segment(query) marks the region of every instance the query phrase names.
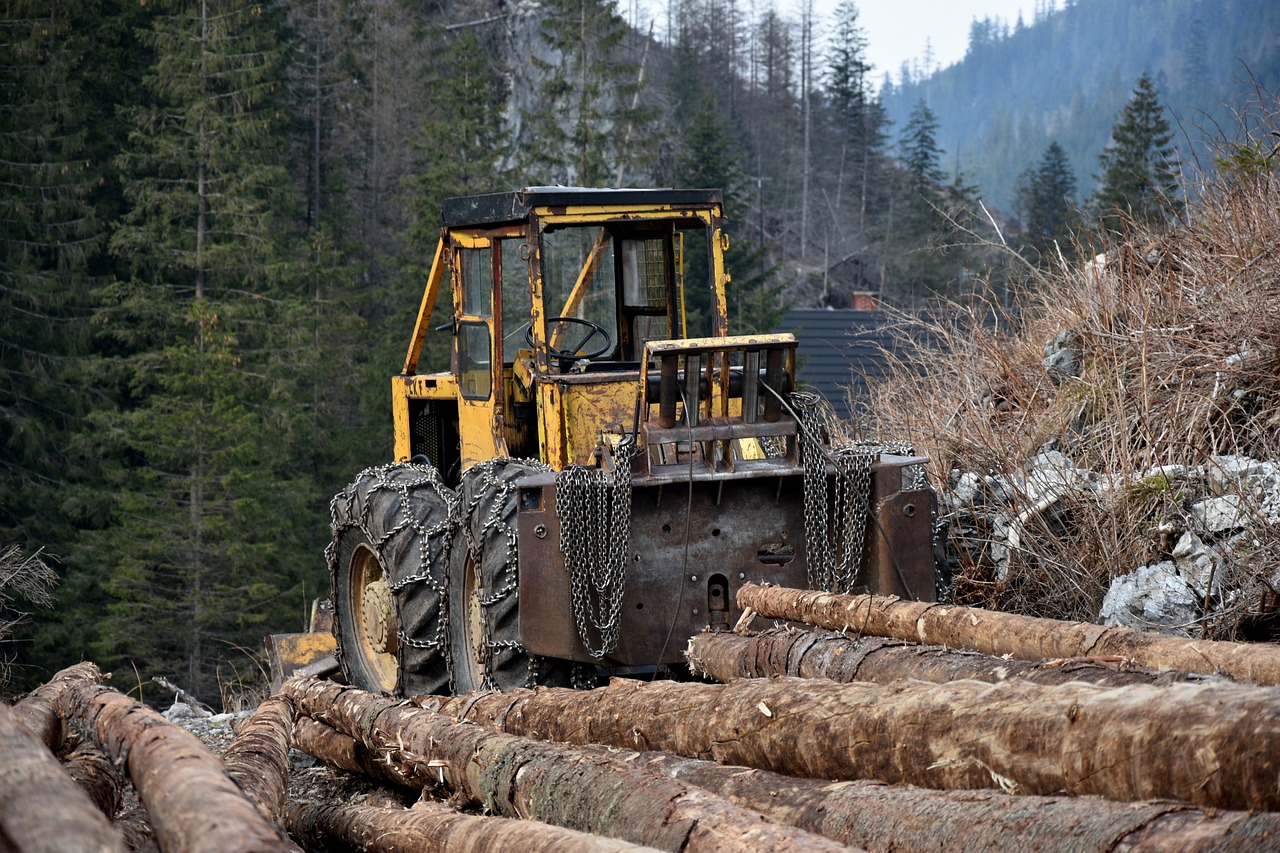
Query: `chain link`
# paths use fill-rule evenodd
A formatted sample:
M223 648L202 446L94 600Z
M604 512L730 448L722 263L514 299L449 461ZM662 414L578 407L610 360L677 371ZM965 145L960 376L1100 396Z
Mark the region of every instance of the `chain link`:
M525 459L514 460L500 457L475 464L464 475L465 479L475 483L469 503L464 507L459 500L456 518L471 560L477 571L483 573L484 545L495 532L504 544L504 561L500 576L496 577L488 595L483 595L483 583L478 584L477 594L485 625L485 660L482 667L484 673L482 689L496 689L491 663L500 649L508 649L524 655L524 646L517 640L493 640L496 630L489 607L512 595L518 596L518 536L513 516L509 519L506 511L511 504L516 479L503 479L498 473L514 461L540 472L551 472L551 467L537 460ZM537 656L527 654L527 668L524 686L531 687L537 683ZM483 500L492 500L477 529L469 521Z
M815 393L794 392L789 401L800 409L800 445L803 474L803 494L808 580L810 588L845 593L852 592L863 559L866 526L871 509L872 466L882 453L913 456L914 448L905 441L856 441L837 438L835 414L827 402ZM903 470L903 488L918 489L927 487L927 476L922 465L915 465ZM835 477L828 481L828 466L834 468Z
M626 436L614 450L615 467L612 472L589 466L571 465L556 475L556 511L560 524L560 546L570 572L573 614L580 638L593 658L599 659L617 647L629 544L631 505L631 459L635 451L634 440ZM592 634L599 637L599 646L593 645Z

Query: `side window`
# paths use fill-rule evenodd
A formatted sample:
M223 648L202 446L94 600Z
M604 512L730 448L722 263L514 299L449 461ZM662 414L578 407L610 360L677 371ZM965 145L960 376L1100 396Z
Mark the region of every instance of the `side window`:
M493 294L492 249L488 247L473 249L462 249L457 253L461 264L462 286L462 314L468 316L492 316Z
M492 377L490 357L490 337L488 323L462 320L459 325L457 340L459 377L460 392L465 399L476 400L485 400L490 397L492 389Z
M522 259L520 251L524 243L523 239L503 239L500 243L500 254L502 290L502 315L503 363L512 363L519 349L526 346L525 335L531 323L531 303L528 262Z

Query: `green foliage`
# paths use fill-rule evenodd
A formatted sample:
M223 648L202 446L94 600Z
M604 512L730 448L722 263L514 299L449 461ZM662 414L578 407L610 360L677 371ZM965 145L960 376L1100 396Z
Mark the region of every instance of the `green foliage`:
M1036 167L1025 172L1020 182L1018 207L1024 230L1022 250L1034 262L1049 263L1060 256L1069 259L1074 256L1075 241L1074 236L1080 224L1076 201L1076 183L1065 153L1057 142L1052 142L1045 151Z
M1098 188L1090 202L1103 229L1117 231L1126 217L1148 224L1161 222L1180 206L1178 180L1178 158L1172 146L1173 132L1160 104L1154 83L1145 73L1139 78L1131 99L1122 112L1112 132L1112 143L1099 157L1102 170Z

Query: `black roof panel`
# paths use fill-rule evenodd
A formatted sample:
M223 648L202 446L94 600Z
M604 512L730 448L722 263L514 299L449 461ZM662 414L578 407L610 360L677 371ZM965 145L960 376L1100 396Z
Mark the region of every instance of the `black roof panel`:
M624 188L616 189L550 186L546 187L530 187L515 191L449 198L444 201L442 211L444 225L451 227L506 223L525 219L534 206L569 206L663 204L703 206L721 203L722 195L719 189Z

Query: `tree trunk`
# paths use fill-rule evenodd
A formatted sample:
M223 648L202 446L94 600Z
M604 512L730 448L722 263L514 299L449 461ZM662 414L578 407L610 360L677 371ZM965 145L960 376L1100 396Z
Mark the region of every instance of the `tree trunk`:
M398 773L396 764L380 761L375 753L353 738L309 717L301 716L295 722L293 744L295 748L332 766L351 773L406 787L420 787L421 783Z
M841 780L869 779L943 789L1000 787L1026 794L1095 794L1119 800L1176 799L1208 807L1235 809L1280 809L1280 690L1228 683L1100 688L1078 683L1052 687L1010 681L992 685L973 681L933 684L900 681L887 685L841 684L815 679L742 679L726 685L615 680L608 688L584 692L548 688L424 701L439 703L440 714L485 723L501 720L504 730L539 739L663 751L801 776Z
M222 853L237 851L290 851L288 841L262 817L223 769L220 761L190 733L169 723L158 713L105 686L81 684L64 691L61 704L64 717L87 730L112 760L124 766L147 811L160 847L166 851L206 851Z
M520 851L530 853L621 853L625 851L648 851L653 849L533 821L465 815L442 803L423 800L410 809L331 803L290 803L287 812L289 830L307 845L347 845L353 849L375 853L446 853L451 850L484 853L491 851Z
M0 792L0 849L22 853L68 853L83 851L124 853L126 848L123 840L89 798L64 771L58 761L19 720L11 708L0 703Z
M859 681L886 684L902 678L941 683L969 679L995 683L1015 678L1044 686L1078 682L1110 687L1138 684L1171 683L1184 680L1203 681L1205 677L1177 671L1124 670L1078 660L1062 662L1032 662L1002 658L938 646L923 646L905 641L873 637L854 638L783 628L751 635L723 632L692 636L686 655L693 674L723 682L745 677L756 678L783 675L807 678L823 678L845 683Z
M247 722L237 733L223 755L222 764L228 775L257 807L262 816L274 823L283 823L288 783L289 753L294 723L294 708L287 698L276 696L261 703Z
M13 708L16 718L52 752L56 754L62 745L63 733L62 720L58 710L58 703L61 695L69 686L80 683L98 684L104 679L98 667L90 662L83 662L59 671L51 680L32 691L16 703Z
M746 584L737 592L737 603L763 617L786 619L846 633L897 638L922 643L972 649L987 654L1011 656L1023 660L1117 657L1153 669L1172 669L1229 676L1233 679L1280 686L1280 646L1261 643L1240 644L1220 641L1191 640L1123 628L1036 618L981 609L901 600L889 597L839 594Z
M454 721L430 711L319 680L294 678L286 682L282 691L293 700L300 713L322 721L374 751L383 762L399 764L406 778L425 788L441 783L497 815L532 819L675 851L835 850L842 848L826 839L771 821L700 790L600 754L591 754L559 744L541 743Z
M64 769L109 821L115 819L122 806L122 781L110 759L95 745L87 742L80 744L65 757L63 764Z
M860 781L838 783L785 776L761 770L729 766L661 753L642 753L636 761L665 774L713 792L767 816L869 851L903 853L965 849L1036 851L1072 850L1081 853L1133 849L1186 852L1220 850L1241 839L1280 840L1280 814L1203 811L1169 803L1155 804L1118 803L1098 798L1012 796L997 791L948 792Z
M148 815L144 807L139 804L125 810L114 822L114 826L122 833L130 850L134 853L160 853L154 830L150 823Z

